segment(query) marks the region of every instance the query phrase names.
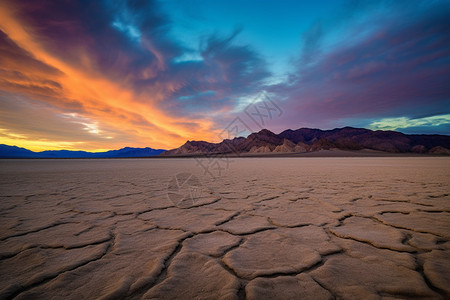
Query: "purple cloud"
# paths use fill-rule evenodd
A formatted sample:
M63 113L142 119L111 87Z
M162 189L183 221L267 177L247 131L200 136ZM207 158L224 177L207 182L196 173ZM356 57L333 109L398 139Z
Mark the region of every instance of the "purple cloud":
M396 116L417 117L448 113L450 109L449 103L450 87L448 80L450 76L450 10L448 5L443 5L414 18L386 19L382 24L372 23L372 30L364 38L354 41L350 35L346 43L322 54L315 62L305 65L301 59L296 72L290 75L290 81L269 88L271 92L288 99L282 104L286 114L282 122L292 127L303 126L321 127L338 125L342 119L347 123L360 119L374 119L382 117Z

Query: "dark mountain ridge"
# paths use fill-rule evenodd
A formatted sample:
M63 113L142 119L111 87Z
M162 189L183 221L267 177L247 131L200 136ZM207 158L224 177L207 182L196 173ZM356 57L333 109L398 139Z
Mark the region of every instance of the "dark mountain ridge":
M11 146L0 144L0 158L122 158L155 156L160 154L166 150L160 149L153 149L148 147L144 148L137 148L127 147L117 150L112 150L104 152L91 152L81 151L59 150L50 150L39 152L34 152L27 149L15 146Z
M450 154L450 136L444 135L409 135L394 131L384 131L380 130L374 131L368 129L347 127L329 130L325 130L305 128L294 130L289 129L277 134L265 129L258 132L250 134L247 138L241 137L235 138L231 140L225 140L219 143L210 143L203 141L187 141L185 144L178 148L166 151L160 155L166 156L199 154L240 153L296 153L335 149L338 150L357 150L368 149L392 153L418 153L441 154Z

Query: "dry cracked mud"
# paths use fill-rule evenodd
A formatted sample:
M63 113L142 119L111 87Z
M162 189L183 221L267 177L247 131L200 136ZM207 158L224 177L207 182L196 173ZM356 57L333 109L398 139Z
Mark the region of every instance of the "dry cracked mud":
M36 160L0 160L0 299L317 299L450 299L450 157L383 158L236 158L214 179L192 159ZM196 184L188 185L193 177Z

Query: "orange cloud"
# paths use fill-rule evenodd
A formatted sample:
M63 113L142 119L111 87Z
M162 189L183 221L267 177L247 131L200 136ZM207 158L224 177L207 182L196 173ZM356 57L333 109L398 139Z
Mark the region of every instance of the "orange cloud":
M156 104L166 97L168 92L175 90L183 85L175 82L157 84L151 89L152 95L147 92L138 93L128 88L125 83L116 82L108 78L95 69L88 53L80 53L81 65L66 61L51 54L41 42L32 28L20 20L13 6L2 3L0 7L0 28L6 35L11 44L3 47L19 47L27 59L19 59L5 55L0 60L0 90L16 95L21 95L34 103L43 103L54 112L56 118L74 130L81 130L86 139L77 132L67 135L67 132L62 130L60 135L46 131L41 132L40 138L25 129L17 128L13 131L7 129L13 125L3 122L1 124L4 135L0 135L0 143L13 144L36 150L59 149L95 150L119 148L125 146L146 146L169 149L179 146L188 139L207 140L215 139L212 120L202 119L176 118L158 108ZM91 123L75 122L78 127L73 127L74 119L59 118L65 114L75 114L81 118L89 119ZM37 130L41 124L36 124Z

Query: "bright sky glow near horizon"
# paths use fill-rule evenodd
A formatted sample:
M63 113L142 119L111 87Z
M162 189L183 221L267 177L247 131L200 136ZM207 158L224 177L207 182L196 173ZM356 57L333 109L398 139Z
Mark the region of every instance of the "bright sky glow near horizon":
M2 0L0 4L0 144L14 145L37 151L55 149L98 151L121 148L126 146L170 149L180 146L187 140L217 141L220 132L257 93L265 91L278 100L283 112L282 117L268 124L267 128L277 133L289 128L294 129L305 127L327 129L348 126L400 131L405 133L450 134L450 1L376 1L340 0L332 1L256 0L74 1L22 1Z

